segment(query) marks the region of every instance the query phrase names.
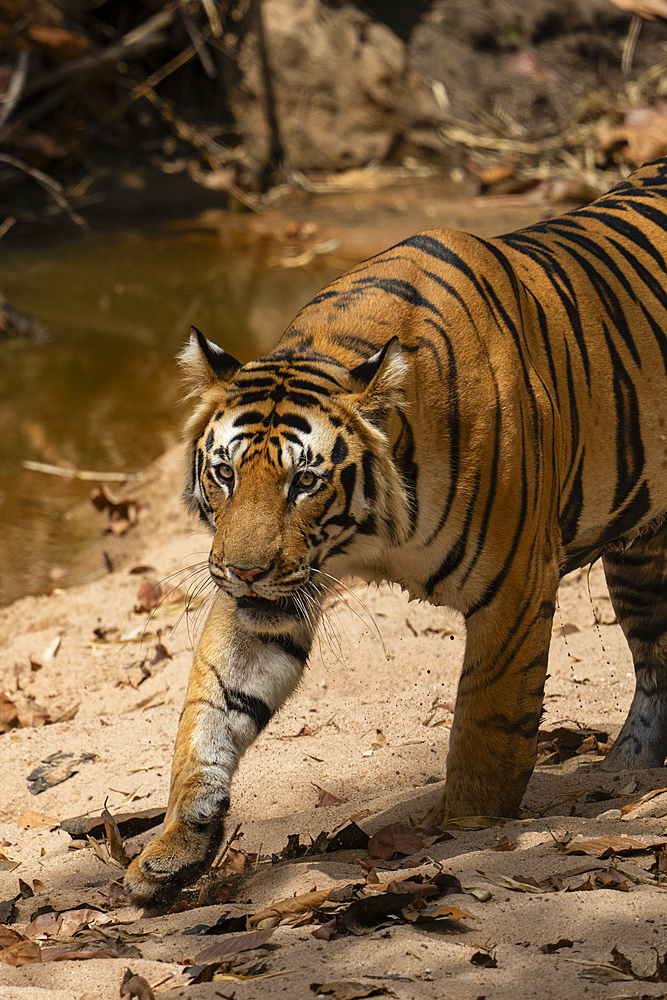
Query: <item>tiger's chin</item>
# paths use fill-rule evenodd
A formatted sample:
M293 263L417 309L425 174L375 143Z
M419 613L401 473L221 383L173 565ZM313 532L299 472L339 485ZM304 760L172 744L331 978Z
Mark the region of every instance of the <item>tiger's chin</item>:
M282 633L301 620L302 615L294 598L289 596L272 600L257 595L251 594L235 598L238 620L246 627L254 631Z

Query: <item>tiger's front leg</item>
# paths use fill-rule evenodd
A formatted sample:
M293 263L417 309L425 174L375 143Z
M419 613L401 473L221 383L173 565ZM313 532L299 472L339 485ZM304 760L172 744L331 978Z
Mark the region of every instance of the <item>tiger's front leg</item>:
M511 816L516 814L536 761L538 728L541 715L558 578L553 567L538 587L533 573L526 571L524 588L510 587L485 606L475 609L466 617L467 641L450 740L444 793L424 819L425 824L440 823L449 818L477 815Z
M290 628L290 635L260 633L239 624L235 601L222 593L217 596L197 648L176 739L168 806L162 835L143 850L126 872L125 887L133 903L163 907L173 900L183 886L196 880L211 865L223 837L223 818L229 806L231 780L242 755L299 682L312 640L312 627L301 619Z

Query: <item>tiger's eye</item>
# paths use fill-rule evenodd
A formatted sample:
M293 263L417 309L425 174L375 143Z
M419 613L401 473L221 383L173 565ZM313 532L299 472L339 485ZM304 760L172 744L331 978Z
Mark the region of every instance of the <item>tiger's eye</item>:
M312 486L316 481L316 477L314 473L310 470L306 469L301 472L298 477L298 484L303 487L307 488Z
M226 480L230 480L234 478L234 470L232 466L226 463L223 463L216 467L217 474L220 478Z

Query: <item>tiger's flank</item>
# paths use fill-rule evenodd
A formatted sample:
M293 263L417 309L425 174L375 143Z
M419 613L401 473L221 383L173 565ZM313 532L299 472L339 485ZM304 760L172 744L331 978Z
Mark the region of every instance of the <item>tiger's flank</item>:
M271 354L243 366L196 330L180 358L195 408L186 430L189 448L185 502L213 533L209 567L218 591L197 649L176 742L165 831L132 862L125 881L134 902L160 907L207 869L221 842L231 783L241 757L300 681L326 597L342 575L399 583L412 597L457 609L466 618L467 640L451 735L444 792L425 818L430 823L468 814L515 815L534 766L557 587L563 574L601 556L614 608L633 654L637 685L629 714L605 766L616 768L662 766L667 744L667 159L645 166L595 203L521 231L487 240L444 229L421 233L362 263L319 293L302 309Z

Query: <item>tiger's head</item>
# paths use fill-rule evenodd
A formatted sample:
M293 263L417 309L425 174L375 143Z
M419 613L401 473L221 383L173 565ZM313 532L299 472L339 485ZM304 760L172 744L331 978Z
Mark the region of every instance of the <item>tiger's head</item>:
M407 367L396 336L368 360L352 369L310 350L280 348L264 358L243 366L193 328L190 341L179 358L191 396L199 402L186 427L189 455L185 501L213 533L208 569L215 584L234 599L245 626L261 631L284 632L291 618L315 619L331 572L349 571L371 559L376 549L400 542L407 533L409 514L405 491L389 445L387 425L392 413L404 403L402 385Z

